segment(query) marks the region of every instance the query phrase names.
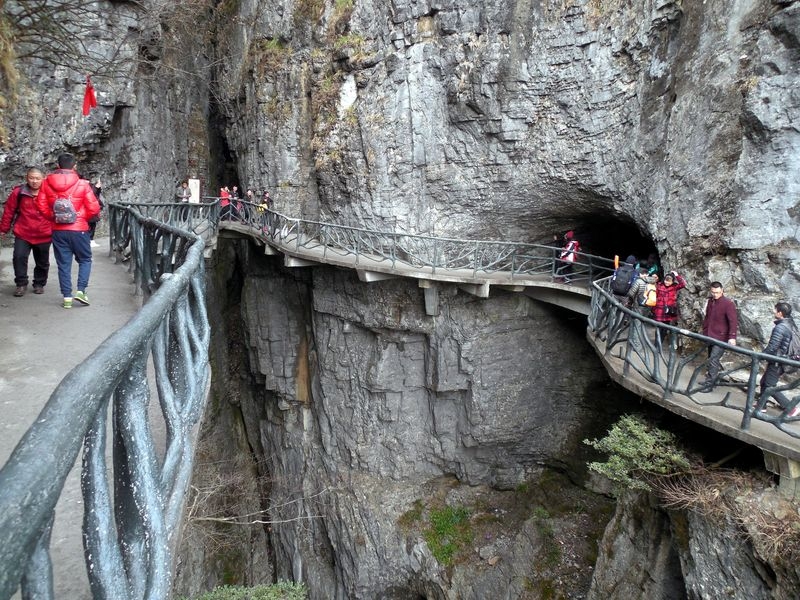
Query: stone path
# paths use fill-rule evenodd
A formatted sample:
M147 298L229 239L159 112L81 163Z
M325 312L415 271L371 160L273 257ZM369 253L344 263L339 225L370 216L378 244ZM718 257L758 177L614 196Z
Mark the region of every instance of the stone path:
M55 388L65 375L94 351L101 342L130 319L141 306L141 296L133 296L134 288L126 265L115 264L108 256L108 238L98 238L100 247L94 249L94 258L88 293L92 306L75 305L70 311L62 309L55 262L52 256L49 280L43 295L34 295L29 291L22 299L11 296L14 290L11 239L5 237L0 248L0 405L3 417L0 426L0 464L4 464L22 435L33 422ZM52 551L56 596L73 600L90 599L80 535L83 511L78 468L71 472L56 510L56 521L53 533ZM32 274L33 260L31 256L29 270Z

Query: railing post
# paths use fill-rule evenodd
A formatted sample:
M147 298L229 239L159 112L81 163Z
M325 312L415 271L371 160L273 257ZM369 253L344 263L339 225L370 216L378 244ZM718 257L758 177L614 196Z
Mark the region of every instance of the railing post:
M476 240L475 245L474 255L473 268L473 278L477 277L477 270L479 251L479 246L480 242Z

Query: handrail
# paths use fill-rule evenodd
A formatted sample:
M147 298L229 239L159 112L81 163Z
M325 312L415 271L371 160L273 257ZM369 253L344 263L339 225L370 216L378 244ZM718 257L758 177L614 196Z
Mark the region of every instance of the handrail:
M136 247L134 262L150 299L128 323L106 339L91 355L64 378L0 472L0 598L8 599L21 584L23 597L54 598L49 549L54 510L68 474L83 447L82 484L84 507L83 536L88 575L94 598L168 598L171 585L172 555L193 463L193 431L203 411L210 375L208 356L210 329L205 306L204 241L197 235L145 217L133 207L109 203L113 245L120 241L113 237L124 231ZM147 370L149 356L155 371L157 393L167 433L166 448L160 456L154 446L148 418L150 399ZM113 470L106 466L107 443L106 435L109 406L113 406Z
M361 257L389 262L393 268L399 262L433 274L443 270L458 271L475 278L481 273L509 273L511 278L527 275L544 274L556 277L561 248L544 245L486 240L471 240L365 229L357 227L289 217L257 204L240 200L237 208L230 208L221 214L221 219L242 223L267 240L288 250L322 249L323 255L354 256L357 266ZM572 282L586 284L613 271L613 260L585 253L578 253L570 278Z
M661 388L664 399L669 399L674 393L681 394L700 406L722 406L743 412L740 428L748 431L752 417L771 423L783 432L795 438L800 438L800 431L795 427L789 428L785 426L800 421L800 417L788 417L791 410L800 403L800 394L792 398L789 406L778 415L752 415L758 388L758 376L761 365L767 361L800 368L800 362L731 345L691 331L655 321L621 304L609 290L610 277L592 283L591 310L588 321L589 330L593 336L604 342L606 355L612 355L624 361L623 374L628 375L631 370ZM720 371L715 386L728 390L721 401L702 401L695 396L704 389L702 374L708 362L699 356L707 351L709 345L719 346L734 357L734 366ZM795 378L787 383L764 389L764 397L771 398L774 394L800 388L800 378ZM697 350L684 354L682 349L700 344Z

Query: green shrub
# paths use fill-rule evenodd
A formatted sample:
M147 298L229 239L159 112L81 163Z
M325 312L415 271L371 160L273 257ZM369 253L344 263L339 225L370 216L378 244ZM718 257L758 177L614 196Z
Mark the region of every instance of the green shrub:
M304 584L300 584L288 582L279 582L272 585L261 585L253 587L235 586L222 586L194 598L194 600L307 600L307 591Z
M614 483L614 492L618 494L625 489L652 490L651 481L654 476L688 472L691 466L689 459L677 445L674 435L656 427L640 416L634 415L624 415L609 431L607 436L599 440L583 440L586 444L609 455L607 462L593 462L588 465L590 469L607 477Z
M429 525L424 532L423 536L432 553L439 563L446 566L450 565L458 551L471 543L473 536L469 520L470 516L469 511L462 507L457 508L446 506L442 508L430 510Z

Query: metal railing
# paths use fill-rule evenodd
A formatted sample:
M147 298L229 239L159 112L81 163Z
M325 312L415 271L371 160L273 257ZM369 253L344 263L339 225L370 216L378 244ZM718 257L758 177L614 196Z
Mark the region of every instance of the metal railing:
M204 406L210 375L208 360L210 329L205 307L204 242L199 236L146 217L135 207L109 204L112 244L121 252L123 240L132 245L134 265L148 301L128 323L104 341L84 362L70 372L56 388L33 426L24 435L0 473L0 598L7 599L21 586L23 598L55 598L49 549L55 508L66 479L83 448L81 481L84 503L83 537L88 576L94 598L119 599L168 598L171 586L172 558L194 457L193 433ZM165 450L157 452L148 420L151 390L148 381L148 362L154 372L158 399L166 431ZM111 444L106 438L111 408ZM106 463L108 453L114 454L111 468Z
M699 406L722 406L743 412L741 428L747 430L753 417L773 424L780 430L795 438L800 438L800 429L786 426L800 421L800 417L788 417L791 410L800 403L800 394L793 396L789 405L778 414L752 414L758 392L758 370L768 362L800 367L800 363L787 358L762 353L731 345L697 333L655 321L621 304L609 290L610 277L593 283L591 307L588 323L590 333L605 344L605 353L623 360L623 375L627 375L632 371L661 389L663 398L667 400L675 394L681 394ZM710 345L720 346L727 352L729 367L721 370L714 385L725 392L721 400L714 400L702 393L708 360L704 358ZM800 377L794 377L784 383L764 389L763 403L776 394L799 389Z
M359 265L362 258L374 261L387 261L392 268L402 264L433 275L442 271L455 271L474 278L491 273L507 273L512 281L516 277L536 275L559 276L558 269L565 264L558 260L561 248L542 245L495 241L457 239L382 231L289 217L252 203L240 201L238 209L233 208L223 213L220 219L238 222L250 228L255 234L288 251L321 250L323 260L329 256L355 256L355 264ZM612 272L614 268L613 260L584 253L577 253L576 261L571 264L570 282L588 286L591 282Z

